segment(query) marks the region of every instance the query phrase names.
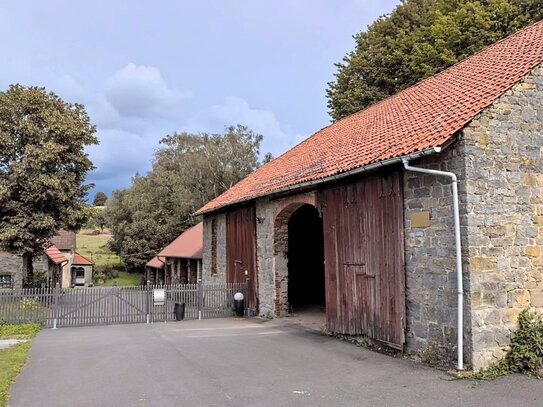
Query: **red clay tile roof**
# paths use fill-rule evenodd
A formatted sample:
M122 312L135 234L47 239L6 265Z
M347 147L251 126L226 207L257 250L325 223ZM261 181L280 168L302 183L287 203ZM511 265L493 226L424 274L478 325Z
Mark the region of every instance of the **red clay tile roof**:
M197 259L201 259L203 250L203 222L201 222L196 225L188 229L179 236L161 251L157 256L164 257L186 258Z
M58 234L51 239L51 244L57 247L59 250L70 251L76 248L76 233L64 230L60 230Z
M543 61L543 20L492 45L459 63L387 99L325 127L287 152L258 169L234 186L201 208L196 214L203 214L236 203L267 195L283 188L348 172L367 165L395 157L403 156L432 147L441 147L479 113Z
M164 267L164 262L163 262L157 258L159 257L155 257L145 264L148 267L160 269Z
M72 263L72 265L94 265L93 261L83 256L77 252L75 252L74 257Z
M54 263L57 264L57 265L68 261L68 260L65 255L61 252L59 250L55 245L50 245L45 251L46 256Z

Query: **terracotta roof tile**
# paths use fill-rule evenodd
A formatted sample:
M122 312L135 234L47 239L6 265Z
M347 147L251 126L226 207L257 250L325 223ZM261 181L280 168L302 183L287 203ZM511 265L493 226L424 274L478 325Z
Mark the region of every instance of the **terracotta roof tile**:
M155 257L145 264L148 267L160 269L164 267L164 262L163 262L157 258L159 257Z
M201 222L196 225L188 229L179 236L161 251L157 256L164 257L186 258L197 259L201 259L203 250L203 222Z
M83 256L77 252L75 252L74 257L72 263L72 265L94 265L93 261Z
M46 256L54 263L58 265L68 261L68 260L65 255L61 252L59 250L55 245L50 245L45 251Z
M369 164L443 145L479 113L543 61L543 20L517 33L488 47L463 61L387 99L325 127L287 152L261 167L234 186L201 208L196 214L210 212L229 205L269 194L281 189L351 171Z

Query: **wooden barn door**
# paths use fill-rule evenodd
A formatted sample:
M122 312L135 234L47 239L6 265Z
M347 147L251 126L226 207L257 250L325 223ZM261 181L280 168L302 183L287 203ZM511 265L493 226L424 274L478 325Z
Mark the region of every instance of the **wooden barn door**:
M250 280L249 297L249 308L257 311L257 300L256 255L256 218L254 205L229 212L226 214L226 259L227 263L226 272L227 283L241 283Z
M325 262L327 319L329 329L335 332L356 335L362 334L397 348L402 348L404 343L405 305L404 249L403 236L403 204L401 174L396 172L386 176L375 176L367 177L355 183L321 191L319 197L321 208L323 213Z

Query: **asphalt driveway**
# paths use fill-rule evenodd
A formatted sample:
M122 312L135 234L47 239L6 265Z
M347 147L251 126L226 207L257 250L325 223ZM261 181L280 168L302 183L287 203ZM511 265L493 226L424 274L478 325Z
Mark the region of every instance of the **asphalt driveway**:
M10 407L51 406L345 406L522 406L543 406L543 381L517 376L502 378L489 382L453 380L443 373L410 361L388 357L290 324L288 319L273 321L223 319L213 320L115 326L51 329L40 332L32 347L29 362L11 389Z

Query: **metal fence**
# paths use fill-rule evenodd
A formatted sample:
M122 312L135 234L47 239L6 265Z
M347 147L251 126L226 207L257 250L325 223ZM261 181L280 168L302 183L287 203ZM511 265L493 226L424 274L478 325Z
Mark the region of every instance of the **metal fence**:
M145 323L176 320L175 310L176 306L184 311L184 319L197 319L227 317L233 315L234 297L235 292L241 292L248 298L248 283L212 284L193 284L148 286L130 286L75 288L57 288L0 290L0 321L11 323L36 322L48 327L82 326L132 323Z

